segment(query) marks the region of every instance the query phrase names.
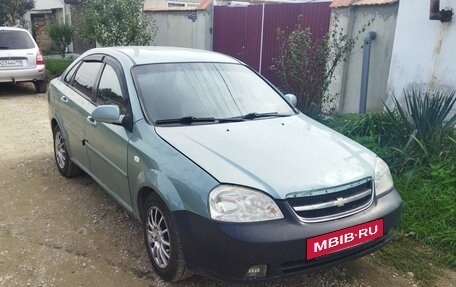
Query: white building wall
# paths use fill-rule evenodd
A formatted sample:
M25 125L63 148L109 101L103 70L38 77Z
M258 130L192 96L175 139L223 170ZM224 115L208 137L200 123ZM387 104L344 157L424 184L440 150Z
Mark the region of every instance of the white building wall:
M388 73L390 69L390 62L393 45L396 26L398 3L382 5L356 6L332 9L332 22L336 15L339 19L339 26L344 28L344 32L348 33L351 37L360 36L348 60L339 64L335 72L335 77L332 81L326 96L333 97L334 101L323 107L323 112L348 113L357 113L359 109L362 67L363 61L363 51L362 47L364 38L369 31L376 31L376 39L372 40L368 87L367 110L378 110L382 108L387 96L387 91ZM374 20L364 33L358 34L362 27L374 18Z
M157 34L152 44L156 46L171 46L193 48L199 49L212 50L212 6L209 6L206 10L192 11L168 11L146 12L149 15L153 17L157 26Z
M429 16L430 0L401 0L399 6L397 25L388 81L388 91L390 95L393 94L401 100L404 89L412 88L431 89L456 89L456 17L450 22L443 23L437 20L429 20ZM441 0L440 5L440 9L447 7L453 8L456 12L456 1L452 0Z

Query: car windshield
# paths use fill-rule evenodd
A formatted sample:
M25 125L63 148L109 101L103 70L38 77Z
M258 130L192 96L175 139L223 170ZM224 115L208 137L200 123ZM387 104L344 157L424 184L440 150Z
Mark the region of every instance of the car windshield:
M17 49L30 49L35 47L33 42L29 34L24 31L14 30L0 30L0 49L4 50Z
M147 117L155 123L173 123L190 124L194 122L220 122L232 120L237 121L259 118L294 115L294 111L282 97L262 79L248 68L239 64L215 63L167 63L165 64L153 64L137 66L133 68L133 76Z

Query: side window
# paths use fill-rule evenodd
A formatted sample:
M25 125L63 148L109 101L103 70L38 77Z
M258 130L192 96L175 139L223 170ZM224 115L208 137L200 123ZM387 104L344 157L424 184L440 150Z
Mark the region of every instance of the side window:
M69 72L65 75L64 80L64 82L69 84L70 83L73 76L79 65L79 63L75 65L74 65Z
M108 64L106 64L101 76L99 84L97 89L96 96L96 105L102 105L113 104L119 106L122 114L126 114L126 107L119 79L113 67Z
M74 87L85 95L89 98L91 97L94 87L95 81L102 66L102 63L98 62L83 62L80 66L76 73L73 84Z

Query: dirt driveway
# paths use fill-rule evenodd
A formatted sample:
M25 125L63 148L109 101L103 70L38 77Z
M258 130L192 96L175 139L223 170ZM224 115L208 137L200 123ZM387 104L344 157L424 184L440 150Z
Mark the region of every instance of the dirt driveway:
M167 284L158 279L151 269L143 243L141 226L105 193L86 175L71 179L62 178L56 169L52 149L52 136L48 120L47 98L45 94L35 95L33 85L23 84L17 86L0 84L0 91L0 286L177 286L234 286L231 284L212 280L198 276L194 276L186 282L177 284ZM415 283L401 275L397 276L374 265L367 259L362 259L326 271L270 283L268 286L411 286Z

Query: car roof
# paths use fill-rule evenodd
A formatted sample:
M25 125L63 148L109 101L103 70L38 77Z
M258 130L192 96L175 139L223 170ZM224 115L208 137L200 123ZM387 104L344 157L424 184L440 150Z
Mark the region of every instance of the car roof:
M116 47L96 49L92 50L93 53L100 52L109 53L109 50L114 50L122 53L128 56L137 65L145 64L164 63L196 62L210 62L233 63L240 63L239 61L229 56L210 51L194 49L173 47L143 46L127 46L123 47Z

